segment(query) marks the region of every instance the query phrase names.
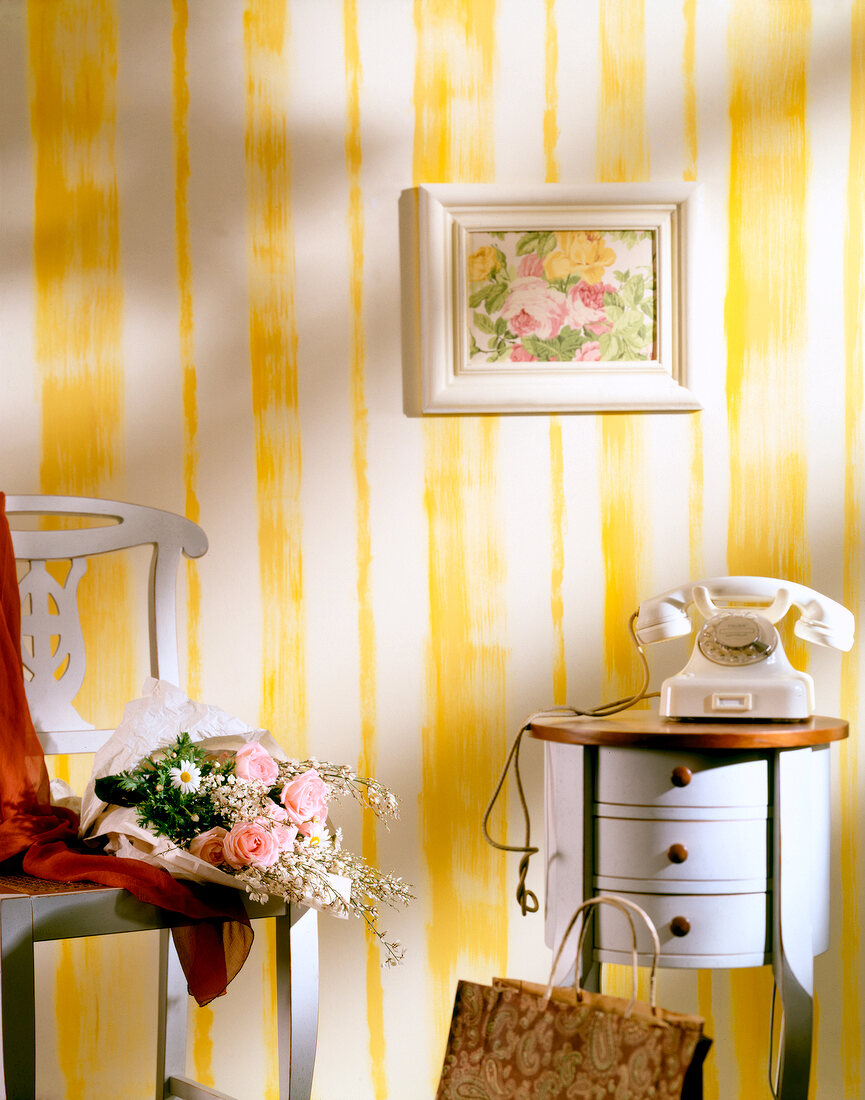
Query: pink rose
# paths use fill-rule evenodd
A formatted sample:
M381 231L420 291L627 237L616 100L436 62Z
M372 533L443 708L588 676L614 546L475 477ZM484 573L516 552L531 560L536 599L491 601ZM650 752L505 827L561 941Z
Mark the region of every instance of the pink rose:
M522 256L518 262L517 267L517 274L522 277L527 276L544 278L543 262L538 254L533 252Z
M558 334L568 313L568 304L563 294L549 285L541 278L526 276L513 281L500 313L507 321L512 332L518 336L534 334L543 339L548 339Z
M327 787L315 769L311 769L298 776L283 788L280 798L292 823L299 826L313 818L326 819L328 807Z
M224 862L224 839L228 835L226 830L219 826L215 826L209 830L193 838L188 846L191 854L214 866Z
M510 361L515 362L531 362L536 361L536 358L532 355L521 345L515 345L512 349L510 355Z
M251 864L262 867L272 866L277 860L280 852L279 844L271 831L259 822L242 822L234 825L224 840L224 857L226 862L236 870Z
M577 330L585 326L590 326L606 322L606 317L603 307L603 300L601 296L601 307L597 306L592 300L586 301L584 296L580 292L580 287L585 284L579 284L571 287L567 294L567 322L572 328Z
M277 824L272 829L272 834L276 840L280 851L290 850L294 847L294 843L299 831L297 826L289 824Z
M597 342L587 342L578 349L574 357L574 361L600 361L601 357L600 350L600 344Z
M276 781L278 773L278 765L271 755L258 743L248 743L238 750L235 756L235 773L239 778L261 780L268 788Z
M298 834L297 826L289 823L288 814L284 807L270 800L265 808L266 817L260 821L267 826L276 839L281 851L291 849Z
M283 806L278 804L270 799L265 806L265 811L266 817L278 823L284 823L289 820L287 812Z
M588 308L601 311L605 309L604 297L605 293L616 293L617 288L613 285L602 283L592 284L582 281L574 288L582 301Z

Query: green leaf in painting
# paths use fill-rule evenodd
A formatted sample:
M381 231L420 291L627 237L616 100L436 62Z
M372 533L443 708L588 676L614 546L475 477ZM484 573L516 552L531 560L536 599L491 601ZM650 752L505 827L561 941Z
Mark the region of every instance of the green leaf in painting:
M496 330L492 320L485 314L481 312L475 312L473 316L473 325L480 331L489 334L493 334Z
M500 284L492 284L486 298L486 308L491 315L499 311L508 295L509 287L505 282Z
M558 357L558 348L550 341L545 341L538 337L533 335L523 336L522 343L523 347L533 356L539 360L547 362L556 360Z
M485 300L490 288L490 284L486 284L485 286L471 294L469 298L469 306L474 309Z
M524 235L518 240L516 248L516 255L521 256L526 255L536 250L539 238L541 234L537 232L531 232Z
M540 258L544 258L548 254L553 251L556 246L556 234L553 232L539 234L539 239L537 251Z

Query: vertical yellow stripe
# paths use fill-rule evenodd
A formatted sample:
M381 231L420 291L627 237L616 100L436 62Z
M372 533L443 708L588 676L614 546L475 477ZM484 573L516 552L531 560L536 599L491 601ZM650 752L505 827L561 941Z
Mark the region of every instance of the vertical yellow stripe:
M287 134L289 11L283 0L248 0L244 14L244 57L246 77L246 164L249 247L249 318L252 409L254 419L259 562L262 600L262 725L288 743L296 756L305 753L307 715L302 557L301 472L301 436L297 397L297 335L295 309L295 266L291 202L291 158ZM263 1013L264 1048L272 1053L268 1079L276 1080L276 1020L273 936L269 931Z
M552 183L559 181L559 166L556 148L559 134L558 119L558 42L555 15L556 0L545 0L545 104L543 122L544 156L545 164L545 182Z
M499 429L498 418L436 418L425 422L425 505L428 528L430 625L426 661L427 705L422 754L421 834L428 876L428 969L433 987L429 1007L434 1033L428 1046L431 1051L443 1049L457 971L462 966L486 975L506 964L507 910L504 863L481 840L478 815L492 789L504 752L504 694L506 655L499 642L502 627L504 566L495 479ZM415 11L416 37L414 181L492 181L492 93L494 4L491 0L416 0Z
M286 114L289 91L287 54L289 30L287 5L281 0L263 0L247 4L244 16L244 41L246 76L246 151L249 239L249 318L252 404L254 417L263 626L262 651L263 676L261 722L279 737L290 737L292 753L303 754L307 720L300 495L301 479L301 436L297 402L297 336L295 312L295 266L290 198L291 167Z
M110 496L122 494L125 470L125 419L122 350L123 298L120 264L120 223L115 152L118 14L112 0L82 0L61 5L30 0L27 10L35 184L34 207L35 351L41 376L42 432L41 486L44 492ZM115 996L110 976L141 965L143 943L129 944L122 938L113 942L66 942L56 950L55 1005L57 1024L57 1058L70 1100L80 1100L93 1093L118 1094L128 1073L135 1079L149 1072L144 1051L131 1050L121 1067L98 1052L122 1048L119 1018L134 1032L148 1033L143 1001ZM132 631L112 618L109 635L105 628L104 604L128 604L128 571L125 562L108 558L93 563L80 592L82 622L90 653L109 646L115 653L136 654L141 650ZM89 677L76 703L88 719L103 726L116 721L123 703L138 691L141 670L131 661L91 661ZM92 764L87 757L58 762L57 771L82 790ZM80 1025L82 1000L89 1004L88 1026Z
M804 581L810 573L804 527L806 472L803 434L806 313L802 308L801 272L807 269L807 187L810 159L805 117L807 60L810 41L810 8L805 0L779 5L736 0L729 23L731 147L729 214L729 251L725 319L728 346L727 389L731 452L731 490L727 561L732 573L769 574Z
M176 256L179 304L179 337L182 403L184 426L183 472L184 478L184 514L195 523L200 522L200 503L198 493L199 450L198 441L198 401L193 300L193 275L189 215L188 184L190 172L188 118L189 102L187 37L189 12L187 0L172 0L173 121L174 139ZM198 561L186 561L187 649L187 667L184 688L192 699L200 697L202 689L202 657L200 635L201 600L201 581ZM215 1087L213 1068L214 1043L213 1038L214 1011L209 1006L193 1010L190 1015L192 1055L196 1080L206 1086Z
M605 578L604 619L604 657L607 689L610 699L629 694L637 684L634 656L627 630L628 619L644 594L640 587L647 568L649 522L645 500L648 490L643 423L634 415L607 415L600 417L600 496L602 549ZM600 0L600 45L601 79L599 94L596 159L596 174L599 181L638 181L649 177L649 159L645 97L645 18L643 0ZM625 967L603 967L604 989L623 994L630 991L630 973Z
M601 507L602 545L605 568L605 660L608 687L618 693L628 693L635 685L634 655L626 630L627 619L641 599L640 580L645 575L647 547L644 540L649 527L644 498L647 488L642 421L631 415L608 415L601 417ZM635 181L648 178L649 168L645 98L645 28L643 3L602 0L600 31L601 73L596 160L596 175L600 181Z
M682 69L684 92L684 130L686 155L685 180L697 180L698 125L695 74L696 36L696 0L683 0L683 15L685 31Z
M865 399L862 376L865 369L865 169L865 0L855 0L851 14L850 141L847 193L847 228L844 250L845 418L844 549L844 603L853 610L861 607L863 555L862 548L863 466L864 454L862 428ZM862 1090L861 930L857 835L862 819L857 738L855 733L840 748L840 770L841 978L842 1013L841 1062L845 1096L859 1096ZM862 641L842 662L842 713L850 720L854 731L860 714L861 696L859 664Z
M184 424L184 459L185 515L195 522L201 521L197 491L199 456L197 439L198 431L197 385L194 349L193 279L188 202L189 156L188 112L189 104L187 34L188 30L188 0L172 0L172 78L175 187L175 228L177 273L179 304L179 338ZM199 633L201 598L200 576L197 562L190 561L186 563L187 581L187 649L188 663L185 687L191 698L201 695L201 651ZM212 1034L214 1015L212 1008L205 1007L191 1013L192 1049L196 1080L211 1087L215 1085L212 1066L214 1049Z
M350 386L353 429L353 467L356 503L356 544L361 742L358 769L361 775L375 774L377 760L376 639L372 599L372 557L368 463L368 410L366 398L366 338L363 314L364 252L364 221L361 182L362 154L360 98L362 71L358 36L356 0L345 0L343 12L346 77L345 159L349 188L350 301L352 321ZM369 1062L375 1100L387 1100L387 1088L383 993L379 940L368 932L366 962L367 1027L369 1038ZM366 814L362 823L362 849L365 858L375 866L378 861L377 829L374 815Z
M600 182L637 181L649 179L649 157L648 129L645 105L645 21L644 0L600 0L600 56L601 74L596 162L596 174Z
M175 186L175 224L177 273L179 304L179 337L184 425L184 448L183 463L185 498L184 503L185 515L194 522L200 522L200 505L198 495L199 450L198 445L198 408L193 301L193 277L189 219L188 184L190 170L188 121L189 95L187 64L188 0L172 0L173 113ZM187 669L185 687L191 698L201 695L201 649L199 631L201 604L201 588L198 562L190 561L186 563L187 579Z
M728 567L731 573L772 575L808 582L809 564L804 525L807 476L803 434L806 331L800 272L807 271L807 185L810 160L805 118L810 27L810 5L800 0L783 5L736 0L732 7L728 31L732 141L730 167L728 276L725 310L727 342L727 398L730 433L730 512L728 526ZM768 1002L772 976L766 971L731 974L732 1001L737 1007L732 1023L741 1100L764 1096L763 1076L768 1045ZM805 660L802 651L792 654L795 664Z

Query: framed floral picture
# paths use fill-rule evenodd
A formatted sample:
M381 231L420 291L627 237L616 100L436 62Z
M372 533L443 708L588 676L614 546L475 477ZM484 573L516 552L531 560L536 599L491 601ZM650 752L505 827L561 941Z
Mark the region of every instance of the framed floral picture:
M695 184L668 184L610 184L572 188L553 185L522 191L482 185L429 185L404 193L402 215L404 278L404 370L408 411L423 414L630 410L683 411L701 408L687 386L687 345L689 221L693 219Z

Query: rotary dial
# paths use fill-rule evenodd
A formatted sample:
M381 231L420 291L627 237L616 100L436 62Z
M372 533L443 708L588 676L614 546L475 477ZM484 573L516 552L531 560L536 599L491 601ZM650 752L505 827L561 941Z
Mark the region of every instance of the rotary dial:
M777 635L772 624L765 618L752 612L737 610L722 612L705 623L698 635L698 646L703 655L715 663L725 665L746 665L756 663L767 658L776 647Z

